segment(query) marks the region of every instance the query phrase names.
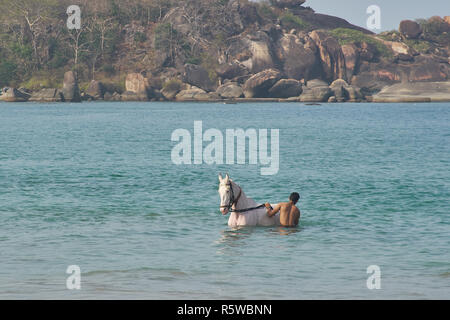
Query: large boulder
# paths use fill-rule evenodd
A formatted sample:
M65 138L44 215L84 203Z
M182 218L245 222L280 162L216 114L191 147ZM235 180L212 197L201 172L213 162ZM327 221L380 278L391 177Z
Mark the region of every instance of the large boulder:
M417 22L409 20L402 20L399 27L399 32L404 36L409 39L417 39L420 35L422 33L422 29L420 25Z
M364 96L361 92L360 88L348 84L345 80L341 79L338 79L331 83L329 87L333 91L335 98L337 102L345 102L343 101L358 102L364 100Z
M35 92L30 97L29 101L36 102L64 102L64 97L61 91L57 89L53 88L47 88L43 89L39 90L41 91Z
M244 94L243 90L237 83L233 82L229 82L219 87L216 91L221 97L227 99L231 99L240 98L244 96Z
M445 22L450 25L450 16L445 16L444 19Z
M1 102L2 101L9 102L27 102L30 97L30 95L15 88L5 88L3 89L3 93L0 97Z
M302 84L298 81L294 79L281 79L271 88L269 90L269 96L275 98L284 98L295 97L299 96L302 92Z
M325 79L332 81L339 78L346 79L346 75L345 58L340 45L336 39L332 37L327 33L322 31L315 30L310 33L310 36L318 47L320 57Z
M104 95L106 91L104 86L101 82L94 80L92 80L87 89L85 93L91 97L96 100L99 100L104 99Z
M212 80L208 71L201 66L192 64L186 64L184 68L183 80L187 83L200 88L206 91L214 91L217 87L216 81Z
M233 63L229 63L223 64L216 68L216 72L218 76L224 79L232 79L243 76L244 76L249 74L248 68L243 65L237 62L231 62Z
M312 41L304 43L300 37L294 34L285 34L277 42L276 51L277 59L283 63L283 70L287 77L298 80L303 79L307 80L319 76L321 72L320 61L316 54L317 48Z
M304 102L327 102L330 97L333 96L333 91L329 87L327 83L318 79L308 81L307 86L303 89L303 93L299 96L299 101Z
M244 92L246 98L261 98L268 97L269 95L268 91L277 81L281 79L281 73L274 69L268 69L254 75L246 81L243 88Z
M351 79L353 75L357 72L359 64L360 54L359 56L359 51L356 45L354 44L347 44L342 46L342 51L344 55L345 61L347 79Z
M126 91L132 92L138 94L146 94L148 89L148 81L142 74L138 73L130 73L129 75L128 73L125 82Z
M213 100L214 96L213 95L208 93L200 88L193 86L192 87L188 89L182 90L176 95L176 100L179 101L204 101Z
M65 73L64 78L62 93L66 102L80 102L82 101L78 84L76 76L74 72L73 71L69 71Z
M373 102L412 102L416 101L420 102L433 101L450 101L450 81L445 82L424 82L408 83L408 82L396 84L384 88L377 94L373 96Z
M227 43L229 59L238 61L248 69L252 73L257 73L266 69L275 68L275 63L272 54L272 39L264 31L258 31L256 32L231 38Z

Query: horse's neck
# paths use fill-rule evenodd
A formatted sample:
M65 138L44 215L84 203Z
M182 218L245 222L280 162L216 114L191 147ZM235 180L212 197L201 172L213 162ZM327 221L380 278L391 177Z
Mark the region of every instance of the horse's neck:
M235 190L237 190L237 195L239 192L239 190L241 190L241 194L238 202L234 205L234 209L239 210L245 209L249 208L254 207L257 205L255 201L252 199L246 196L246 195L240 186L234 185Z

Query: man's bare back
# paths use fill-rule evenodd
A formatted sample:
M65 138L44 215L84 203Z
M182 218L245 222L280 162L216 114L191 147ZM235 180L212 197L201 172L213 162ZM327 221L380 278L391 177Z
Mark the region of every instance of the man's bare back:
M295 205L299 198L299 194L293 193L290 197L290 201L278 204L273 210L267 202L266 206L269 217L273 217L276 213L280 212L280 224L285 227L294 227L298 225L301 213L299 209Z

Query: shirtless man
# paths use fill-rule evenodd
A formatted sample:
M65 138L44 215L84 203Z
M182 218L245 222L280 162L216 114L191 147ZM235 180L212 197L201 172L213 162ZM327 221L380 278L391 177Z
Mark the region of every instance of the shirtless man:
M288 227L295 227L298 225L300 217L300 210L296 206L297 203L300 197L298 193L295 192L290 195L289 200L291 201L287 202L278 204L276 207L272 209L269 203L266 203L265 206L267 210L268 217L273 217L276 213L280 212L280 222L281 226Z

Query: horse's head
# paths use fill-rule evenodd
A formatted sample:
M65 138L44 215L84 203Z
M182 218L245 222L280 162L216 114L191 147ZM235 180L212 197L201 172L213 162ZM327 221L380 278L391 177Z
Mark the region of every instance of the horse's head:
M219 187L218 191L220 196L221 203L220 206L220 210L223 215L225 215L228 213L231 206L231 202L233 201L232 196L232 181L227 174L225 178L224 179L220 173L218 177L219 179Z

